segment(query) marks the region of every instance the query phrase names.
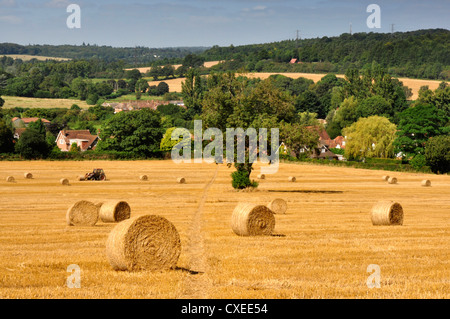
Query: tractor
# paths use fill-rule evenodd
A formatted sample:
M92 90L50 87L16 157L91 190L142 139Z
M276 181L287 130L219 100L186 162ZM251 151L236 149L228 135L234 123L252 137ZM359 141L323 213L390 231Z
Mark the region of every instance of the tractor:
M103 169L94 169L93 172L89 173L86 173L83 179L83 180L87 180L92 181L92 180L99 181L105 181L106 179L106 175Z

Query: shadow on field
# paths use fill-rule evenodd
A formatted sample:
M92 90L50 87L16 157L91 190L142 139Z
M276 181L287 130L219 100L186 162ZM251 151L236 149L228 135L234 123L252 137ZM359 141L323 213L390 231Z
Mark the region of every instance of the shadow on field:
M192 275L202 274L203 272L198 271L194 271L183 267L178 267L177 265L174 270L182 271L183 272L187 272Z
M345 192L343 191L331 191L311 190L268 190L268 192L279 193L310 193L329 194L341 194Z

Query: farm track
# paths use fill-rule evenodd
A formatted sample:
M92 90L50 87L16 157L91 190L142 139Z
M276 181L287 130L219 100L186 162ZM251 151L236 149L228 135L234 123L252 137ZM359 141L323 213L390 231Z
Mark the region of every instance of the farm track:
M208 275L208 265L206 259L204 244L204 240L202 228L203 209L207 199L209 190L218 176L219 166L217 166L213 177L205 186L199 205L192 218L187 247L189 270L190 274L186 279L182 293L183 298L190 299L204 299L208 298L211 285L211 281Z

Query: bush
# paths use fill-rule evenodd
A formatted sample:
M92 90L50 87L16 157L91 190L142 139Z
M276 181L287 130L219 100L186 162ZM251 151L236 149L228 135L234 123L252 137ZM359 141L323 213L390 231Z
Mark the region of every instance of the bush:
M236 189L255 188L257 188L259 184L257 182L253 181L250 180L250 175L252 168L248 166L250 165L248 164L236 164L237 171L231 174L232 178L232 187Z
M90 94L89 94L86 100L86 103L89 105L96 105L98 100L99 100L99 98L98 94L94 93Z
M450 172L450 136L446 135L443 135L430 138L426 144L425 149L425 157L427 165L429 165L432 171L432 172L444 174Z
M421 154L417 154L413 159L411 159L409 163L414 169L419 170L423 167L427 165L425 156Z

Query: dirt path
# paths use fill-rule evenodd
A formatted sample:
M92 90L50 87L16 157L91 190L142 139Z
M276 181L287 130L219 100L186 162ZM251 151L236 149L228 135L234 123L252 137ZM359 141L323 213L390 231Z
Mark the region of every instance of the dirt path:
M190 226L188 243L186 249L189 256L188 263L188 270L190 274L186 279L182 286L182 298L191 299L204 299L208 298L209 293L208 293L212 285L209 277L208 276L208 266L204 250L204 240L202 232L202 224L203 208L207 198L209 190L217 177L219 166L217 166L213 177L205 186L199 205L192 218L191 226Z

